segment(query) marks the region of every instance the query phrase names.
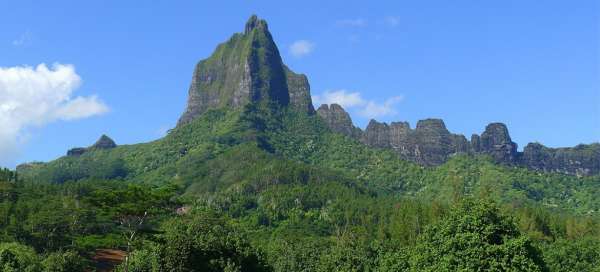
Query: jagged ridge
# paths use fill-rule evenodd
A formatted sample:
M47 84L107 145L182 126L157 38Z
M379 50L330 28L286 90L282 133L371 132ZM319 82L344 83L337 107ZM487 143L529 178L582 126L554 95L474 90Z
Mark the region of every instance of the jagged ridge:
M530 143L525 147L523 152L517 152L517 144L513 142L504 123L490 123L481 135L473 134L469 142L463 135L450 133L441 119L428 119L419 121L415 129L411 129L408 122L394 122L387 124L371 120L364 131L354 126L349 115L340 105L334 104L330 105L322 105L317 111L318 115L324 120L333 131L352 137L372 147L391 149L404 158L428 166L435 166L446 162L451 156L462 153L490 155L497 162L510 165L521 165L536 170L582 176L587 175L595 175L600 173L600 144L580 145L573 148L549 148L537 143Z

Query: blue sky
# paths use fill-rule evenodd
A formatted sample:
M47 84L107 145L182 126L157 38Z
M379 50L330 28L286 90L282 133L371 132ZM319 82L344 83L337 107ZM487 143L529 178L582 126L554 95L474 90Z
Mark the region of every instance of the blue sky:
M251 1L157 1L144 5L137 1L4 1L0 10L0 80L5 77L4 86L0 85L0 127L0 137L6 147L0 146L0 165L12 167L24 161L47 161L62 155L71 147L90 145L104 132L121 144L139 143L159 138L166 129L173 127L184 108L189 84L195 63L211 54L217 44L226 40L235 32L241 32L248 17L253 13L266 19L284 60L294 70L308 75L313 93L319 100L344 99L357 125L364 127L371 116L382 121L407 120L414 127L417 120L432 117L444 119L451 132L466 134L481 133L487 123L501 121L508 125L513 140L523 147L527 142L538 141L553 148L600 141L600 7L597 1L438 1L298 1L291 3L255 0ZM5 79L15 74L21 75L17 88L7 89L15 82ZM7 115L13 105L20 105L20 110ZM35 68L45 62L47 69ZM36 81L41 76L46 80Z

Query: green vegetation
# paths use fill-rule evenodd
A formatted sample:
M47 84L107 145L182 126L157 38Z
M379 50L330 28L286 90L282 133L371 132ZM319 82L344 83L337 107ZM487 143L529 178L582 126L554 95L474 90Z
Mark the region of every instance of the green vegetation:
M426 168L401 160L389 151L372 149L344 136L330 132L319 118L263 103L249 105L243 110L210 110L191 123L177 128L164 138L153 142L88 152L78 157L64 157L48 163L20 169L19 175L7 170L0 171L0 240L7 253L0 252L0 263L6 267L36 271L76 271L81 267L95 265L90 260L96 249L122 249L128 257L116 270L121 271L490 271L592 271L600 266L600 177L579 177L534 172L525 169L501 166L484 157L457 156L437 168Z

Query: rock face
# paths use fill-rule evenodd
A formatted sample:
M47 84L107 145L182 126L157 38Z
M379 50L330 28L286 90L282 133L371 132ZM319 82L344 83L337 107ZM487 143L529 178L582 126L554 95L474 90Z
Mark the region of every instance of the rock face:
M360 129L356 128L353 124L351 119L349 115L340 105L336 104L331 104L331 106L324 104L317 109L317 113L327 124L333 131L349 136L356 139L360 137L361 133Z
M517 144L513 142L504 123L490 123L481 135L473 134L469 142L463 135L450 133L441 119L428 119L419 121L415 129L411 129L409 122L393 122L389 125L375 120L371 120L364 131L354 126L348 113L340 106L336 104L331 105L322 105L317 111L318 115L325 121L332 130L359 140L369 146L377 148L391 149L405 159L413 161L425 166L433 166L442 164L455 154L479 154L488 155L501 164L524 166L534 170L584 176L600 174L600 144L580 145L573 148L549 148L537 143L532 143L526 146L523 152L517 152Z
M381 148L391 148L390 141L390 127L386 123L382 123L372 119L369 123L361 138L362 142L372 147Z
M532 169L551 172L556 172L581 176L600 174L600 144L597 143L588 145L581 144L571 148L549 148L537 143L529 143L524 149L520 162Z
M209 109L222 107L239 108L249 103L274 103L284 106L290 106L296 109L312 114L314 110L310 94L310 88L306 76L294 73L283 64L279 51L268 29L267 22L253 15L246 24L244 32L235 34L226 42L219 45L213 54L207 59L201 61L196 65L189 90L188 100L186 109L178 122L178 126L188 123Z
M438 165L446 161L448 157L456 153L468 151L468 142L463 135L452 134L447 130L443 121L439 119L426 119L418 122L416 127L413 131L407 122L394 122L389 125L372 120L369 123L360 140L367 145L379 148L388 148L393 150L404 158L427 166Z
M89 151L96 150L100 150L111 149L117 147L116 143L109 137L103 134L93 145L85 148L81 147L73 148L67 151L67 156L80 156Z
M87 151L87 148L77 147L78 148L73 148L67 151L67 156L79 156L83 154Z
M315 112L312 102L310 91L310 87L308 79L305 75L301 74L297 74L292 71L288 68L284 66L285 69L290 100L290 105L297 110L311 114Z
M108 136L103 134L90 148L101 149L108 149L113 148L117 146L115 142L109 137Z
M486 126L485 131L481 134L479 146L479 152L486 153L493 157L496 161L508 164L514 164L518 161L517 147L516 143L512 142L506 125L502 123L492 123Z
M481 148L481 140L480 136L476 134L472 134L471 138L470 147L471 151L474 152L480 152Z
M415 148L416 161L424 165L438 165L446 161L449 156L457 152L456 150L458 147L454 146L454 142L461 137L465 137L461 135L451 135L449 131L446 128L444 122L440 119L427 119L418 121L414 134ZM460 150L459 152L463 152L468 150Z

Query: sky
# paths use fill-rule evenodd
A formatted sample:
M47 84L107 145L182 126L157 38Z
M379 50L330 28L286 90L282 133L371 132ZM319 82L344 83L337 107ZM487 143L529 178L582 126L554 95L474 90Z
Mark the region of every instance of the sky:
M194 66L234 33L241 32L248 17L253 14L266 19L285 63L295 71L308 75L315 103L340 103L349 111L357 126L364 128L371 118L381 121L408 121L413 128L421 118L442 118L450 131L467 135L481 133L489 122L506 122L513 139L521 148L530 142L540 142L553 148L600 141L600 3L594 0L564 1L507 0L503 1L321 1L155 1L143 5L138 1L22 1L1 1L0 18L0 166L11 167L28 161L49 161L65 154L69 148L90 145L105 133L121 145L151 141L162 137L175 123L183 111Z

